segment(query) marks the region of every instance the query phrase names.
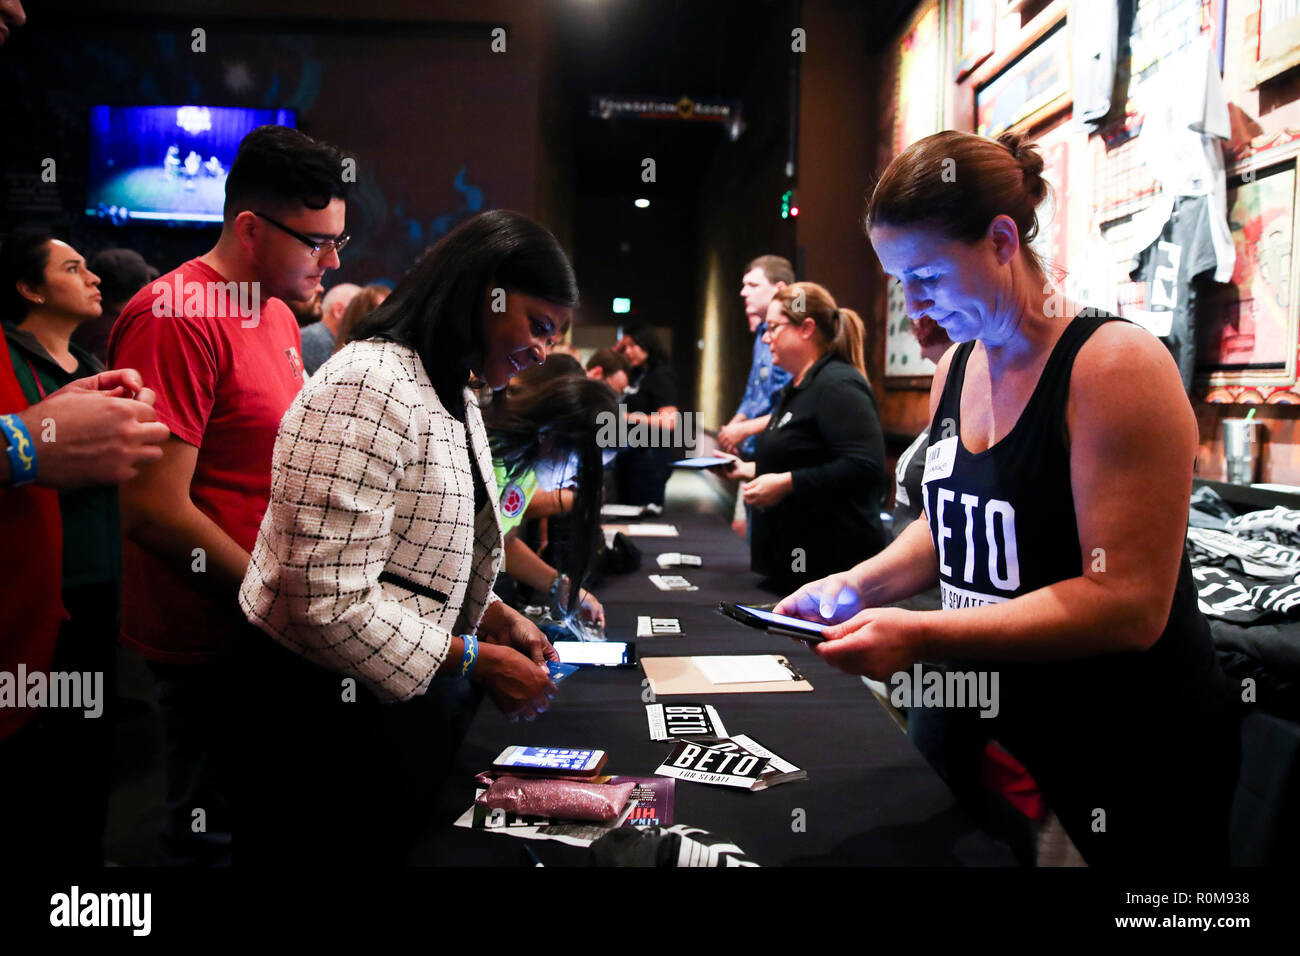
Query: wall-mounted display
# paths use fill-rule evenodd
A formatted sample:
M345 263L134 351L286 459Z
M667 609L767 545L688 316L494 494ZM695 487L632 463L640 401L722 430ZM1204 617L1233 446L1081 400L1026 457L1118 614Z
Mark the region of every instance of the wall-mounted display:
M977 89L975 94L976 132L986 136L996 136L1003 131L1015 128L1026 129L1041 123L1069 105L1071 74L1069 36L1063 16L1056 25L991 79Z
M1296 382L1297 347L1300 342L1296 289L1300 259L1296 252L1297 155L1300 151L1300 135L1272 148L1254 153L1231 171L1228 187L1228 222L1238 257L1231 282L1218 289L1212 305L1200 328L1199 370L1208 373L1210 388L1232 385L1289 386Z

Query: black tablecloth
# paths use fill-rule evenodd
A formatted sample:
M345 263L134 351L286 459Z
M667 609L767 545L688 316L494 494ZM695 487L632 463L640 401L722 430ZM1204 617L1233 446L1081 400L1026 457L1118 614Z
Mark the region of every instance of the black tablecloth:
M641 571L611 580L598 594L604 604L610 640L636 640L639 656L775 652L785 654L813 685L813 692L662 697L661 702L708 702L716 707L729 733L746 734L808 772L808 779L756 793L691 782L677 781L675 820L725 836L761 865L1011 865L1011 852L974 827L942 782L858 678L831 669L803 645L739 625L714 612L718 600L768 604L776 598L757 588L745 545L722 517L670 509L660 521L675 523L681 534L674 538L634 538L645 556ZM473 801L476 773L488 769L494 757L509 744L606 749L609 773L650 777L672 747L648 739L642 668L630 669L588 668L563 681L551 709L533 723L510 723L487 701L482 705L461 748L430 827L418 843L412 862L443 865L525 865L525 845L547 865L583 864L589 850L452 827L452 823ZM660 592L647 578L658 571L655 556L669 550L701 555L704 567L680 571L699 591ZM638 614L679 617L684 637L635 638Z

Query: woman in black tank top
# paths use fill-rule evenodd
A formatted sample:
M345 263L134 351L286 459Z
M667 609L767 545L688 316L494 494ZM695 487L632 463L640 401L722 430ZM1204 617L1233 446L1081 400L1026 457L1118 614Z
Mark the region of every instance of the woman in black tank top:
M937 368L931 395L932 418L922 492L924 515L879 556L801 589L778 605L777 612L838 622L817 652L836 667L880 679L905 692L920 660L942 660L966 682L949 679L945 691L909 703L943 719L973 722L1024 763L1088 864L1167 863L1226 864L1229 809L1238 761L1237 698L1217 662L1183 550L1198 430L1176 366L1157 338L1113 316L1076 309L1056 292L1029 242L1037 231L1036 207L1043 197L1042 158L1014 134L989 139L950 131L918 141L890 164L868 203L866 226L885 271L902 280L909 317L931 317L957 342ZM943 610L914 612L884 606L935 585L940 584Z

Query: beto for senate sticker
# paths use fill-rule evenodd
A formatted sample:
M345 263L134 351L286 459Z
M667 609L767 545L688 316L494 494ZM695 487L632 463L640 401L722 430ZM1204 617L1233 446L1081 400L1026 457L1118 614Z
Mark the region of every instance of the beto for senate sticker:
M504 516L512 518L516 517L523 511L526 501L526 497L521 487L516 482L510 481L500 496L501 510Z

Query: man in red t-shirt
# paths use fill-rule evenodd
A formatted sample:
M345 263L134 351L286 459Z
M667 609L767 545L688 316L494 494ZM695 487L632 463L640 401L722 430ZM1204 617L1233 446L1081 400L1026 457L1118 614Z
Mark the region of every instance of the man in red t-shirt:
M124 544L123 642L148 660L157 680L166 758L167 806L161 846L163 863L222 865L230 862L229 764L225 754L232 708L241 705L227 653L235 633L248 626L235 600L270 495L272 450L280 420L303 384L298 324L281 299L307 299L328 269L339 267L338 251L346 244L344 157L339 151L286 127L263 126L245 137L227 177L223 229L215 248L143 288L123 309L109 339L109 364L136 367L157 391L156 414L174 433L163 447L163 459L120 488Z

